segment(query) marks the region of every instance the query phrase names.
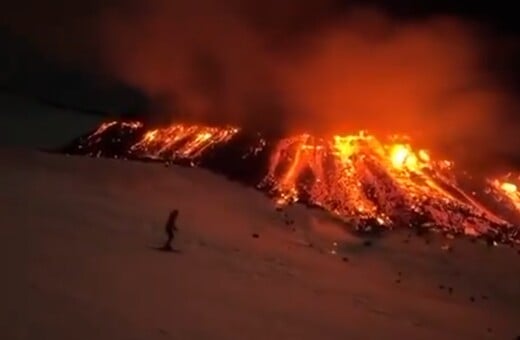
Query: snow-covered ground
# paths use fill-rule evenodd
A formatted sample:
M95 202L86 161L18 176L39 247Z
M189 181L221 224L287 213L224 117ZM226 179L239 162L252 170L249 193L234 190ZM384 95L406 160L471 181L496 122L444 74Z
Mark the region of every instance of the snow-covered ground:
M0 339L383 339L397 337L409 339L513 339L520 334L520 252L506 247L491 247L466 240L451 240L452 252L444 249L447 241L434 235L427 239L399 231L380 238L360 238L322 212L297 206L286 211L295 224L287 225L283 216L262 193L203 170L113 160L84 158L42 153L34 149L68 141L73 133L81 135L97 123L91 118L40 108L33 105L26 109L41 110L38 121L49 130L29 142L22 125L31 121L0 113L1 131L19 131L14 137L26 143L9 143L4 136L0 150L0 264L3 274L0 283ZM171 208L180 209L178 238L175 242L182 254L160 253L152 248L164 241L163 225Z

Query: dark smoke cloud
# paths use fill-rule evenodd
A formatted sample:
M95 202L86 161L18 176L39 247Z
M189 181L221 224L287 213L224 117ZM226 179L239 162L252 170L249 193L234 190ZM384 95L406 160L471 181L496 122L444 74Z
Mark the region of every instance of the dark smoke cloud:
M142 90L155 104L152 110L156 117L218 123L230 123L260 128L281 128L293 131L313 131L327 133L365 129L377 132L408 133L434 146L449 147L452 152L457 145L482 145L478 154L509 153L517 147L514 142L518 121L506 120L516 108L513 98L494 73L489 71L491 46L489 38L469 22L450 16L424 16L419 20L398 20L378 8L342 7L339 1L292 1L137 0L122 2L113 0L101 3L94 2L74 10L83 14L63 18L58 14L54 24L35 34L33 21L23 29L64 60L78 62ZM52 44L48 44L49 34L56 34ZM462 151L472 154L465 146Z

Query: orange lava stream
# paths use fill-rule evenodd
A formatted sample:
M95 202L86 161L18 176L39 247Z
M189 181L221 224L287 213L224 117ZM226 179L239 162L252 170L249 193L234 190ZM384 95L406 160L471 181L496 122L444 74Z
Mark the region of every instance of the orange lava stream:
M375 218L381 225L397 218L396 213L406 223L406 213L428 214L436 224L447 226L457 223L462 224L466 232L472 234L482 231L487 226L478 223L478 216L497 223L504 222L458 188L455 180L444 174L453 165L449 161L433 161L426 150L415 151L410 144L401 140L384 143L363 131L356 135L336 136L329 140L316 138L306 134L282 140L278 145L272 156L269 172L264 182L269 184L277 194L277 203L282 205L298 201L303 195L313 203L342 217L350 217ZM445 206L453 210L465 210L467 214L446 213ZM468 213L476 218L467 218Z
M499 198L500 200L508 202L511 205L516 209L520 211L520 192L518 188L518 185L507 180L494 179L490 181L491 186L495 189L495 193Z
M178 158L193 159L198 157L207 149L215 145L229 141L240 129L232 127L219 128L193 125L189 126L181 124L176 124L169 127L148 131L140 141L132 146L132 151L145 155L150 158L165 158L174 159Z

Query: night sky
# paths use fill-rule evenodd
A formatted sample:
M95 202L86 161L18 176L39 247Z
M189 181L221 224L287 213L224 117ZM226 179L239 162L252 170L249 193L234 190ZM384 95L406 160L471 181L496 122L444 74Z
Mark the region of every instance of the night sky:
M427 126L438 126L449 120L457 134L437 128L425 133L438 140L440 131L450 137L442 138L458 143L477 140L488 141L498 129L503 129L490 153L517 157L516 132L520 124L516 97L520 90L520 29L512 2L480 4L473 1L341 1L337 0L239 1L94 0L86 1L30 0L14 2L4 7L0 16L0 87L3 92L15 93L56 105L98 114L169 117L177 115L187 119L245 124L256 126L277 124L289 129L318 129L372 127L377 123L406 131L418 123ZM385 103L397 95L384 93L408 82L416 85L404 86L400 102ZM364 114L346 116L338 111L364 111L363 103L375 102ZM393 65L409 54L413 68ZM404 117L394 125L394 111L386 110L390 105ZM339 98L343 90L351 99L347 104ZM415 88L431 81L432 85L420 88L416 99ZM378 69L386 78L379 83ZM442 99L429 107L433 97ZM459 133L461 126L468 126L466 133ZM396 74L403 74L403 80L394 79ZM314 123L323 116L323 124Z

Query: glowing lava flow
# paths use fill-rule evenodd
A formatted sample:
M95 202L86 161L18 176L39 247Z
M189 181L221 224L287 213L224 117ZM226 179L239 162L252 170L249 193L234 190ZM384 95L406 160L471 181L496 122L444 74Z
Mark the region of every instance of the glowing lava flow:
M205 151L213 146L229 141L240 129L232 127L219 128L193 125L189 126L181 124L177 124L166 128L160 129L156 129L146 132L143 138L137 143L132 146L132 151L150 158L159 159L174 159L178 158L187 159L194 159L198 157Z
M520 192L517 185L507 180L510 179L503 180L495 179L490 181L491 185L494 189L494 194L497 195L499 200L508 202L506 203L513 206L520 211Z
M309 135L303 135L282 140L278 145L273 154L268 174L263 183L276 193L278 205L295 202L304 197L313 204L320 206L347 220L363 218L370 218L380 225L408 225L419 221L432 223L439 228L473 235L485 232L493 225L507 223L466 194L458 186L453 176L444 175L450 169L453 163L445 161L433 162L426 150L414 151L410 144L402 141L383 143L371 135L360 133L356 135L335 136L330 140L316 138Z
M455 234L466 234L476 236L490 235L499 242L520 242L520 198L517 184L504 180L475 179L461 181L452 161L434 160L426 150L415 150L407 138L394 136L383 141L365 132L349 135L340 135L324 138L303 134L290 137L267 140L259 134L251 136L234 127L211 127L196 125L177 124L164 128L148 130L139 122L110 122L102 125L94 132L76 142L67 152L100 156L159 160L177 162L189 161L190 165L199 164L219 171L234 170L227 173L242 178L262 173L260 178L254 177L258 187L272 195L278 205L302 202L318 206L359 228L411 226L425 227Z

